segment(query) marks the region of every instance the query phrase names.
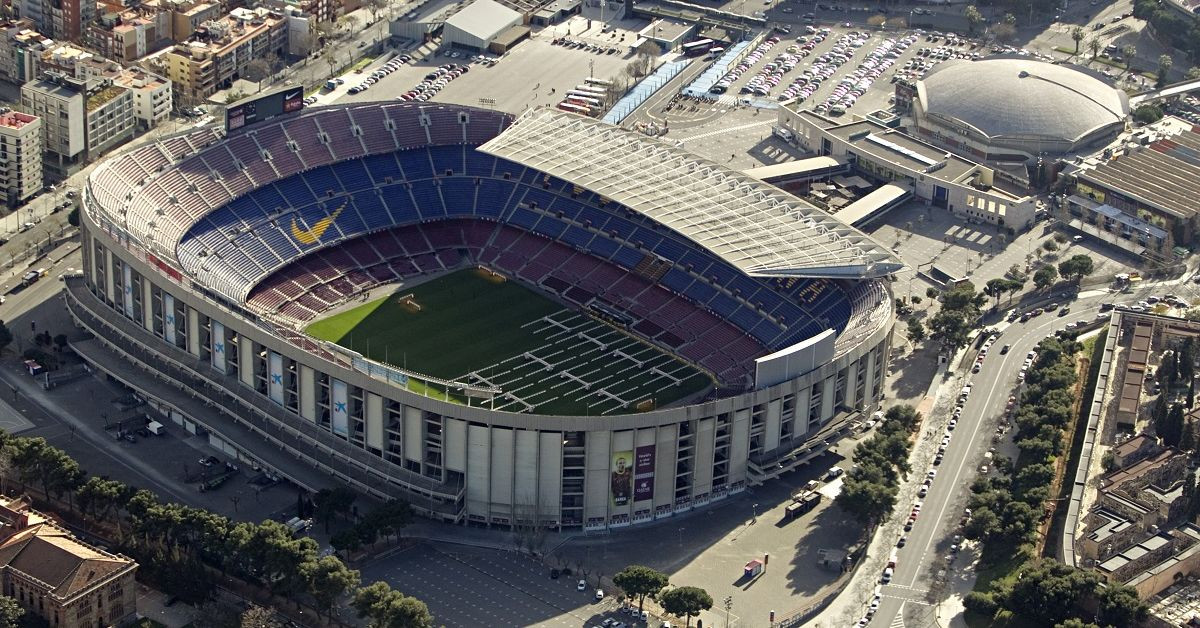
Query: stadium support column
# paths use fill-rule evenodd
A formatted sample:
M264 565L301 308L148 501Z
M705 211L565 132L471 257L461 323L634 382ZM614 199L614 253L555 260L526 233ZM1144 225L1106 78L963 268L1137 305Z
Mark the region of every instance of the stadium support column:
M823 380L823 387L820 420L823 424L832 418L834 414L834 405L836 378L836 372Z
M155 318L153 310L153 303L152 294L153 284L146 276L142 276L141 285L142 289L143 327L152 334L154 333L154 324Z
M255 385L255 370L254 366L255 344L251 339L239 334L238 349L239 353L238 358L239 378L242 384L253 388Z
M876 397L875 383L876 359L878 347L875 347L870 350L861 359L865 361L866 367L864 375L865 381L863 402L865 407L869 407L874 404Z
M199 313L194 309L188 306L187 311L188 341L187 348L189 353L196 357L200 357L201 354L200 337Z
M300 399L299 408L300 416L312 423L316 423L316 391L315 372L311 367L301 364L299 367L299 385Z

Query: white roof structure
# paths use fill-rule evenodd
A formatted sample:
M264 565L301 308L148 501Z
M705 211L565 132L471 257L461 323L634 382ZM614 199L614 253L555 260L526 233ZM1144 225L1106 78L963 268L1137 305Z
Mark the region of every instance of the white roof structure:
M624 205L680 233L750 275L764 277L803 277L856 278L885 276L901 269L904 264L884 247L856 229L847 226L826 213L774 187L655 139L578 115L542 107L525 113L508 129L478 150L548 173Z
M519 23L522 19L519 13L493 0L476 0L446 20L446 26L459 31L482 42L488 42L515 23Z

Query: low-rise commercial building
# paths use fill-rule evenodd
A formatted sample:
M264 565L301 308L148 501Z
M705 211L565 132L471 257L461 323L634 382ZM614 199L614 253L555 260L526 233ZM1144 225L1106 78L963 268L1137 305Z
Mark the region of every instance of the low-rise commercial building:
M1002 188L994 170L934 146L869 118L858 119L848 122L834 121L807 110L799 110L784 106L779 109L779 125L789 133L799 147L820 156L828 156L851 164L855 172L879 182L891 183L933 206L943 208L963 218L1021 231L1033 225L1036 213L1035 199Z
M1091 157L1069 164L1064 171L1069 191L1064 207L1064 220L1076 229L1103 239L1138 256L1149 257L1156 261L1169 262L1179 256L1176 247L1189 247L1196 242L1200 225L1200 210L1194 200L1200 196L1200 162L1193 157L1200 148L1200 135L1190 123L1184 124L1176 119L1165 119L1162 123L1126 135L1116 144Z

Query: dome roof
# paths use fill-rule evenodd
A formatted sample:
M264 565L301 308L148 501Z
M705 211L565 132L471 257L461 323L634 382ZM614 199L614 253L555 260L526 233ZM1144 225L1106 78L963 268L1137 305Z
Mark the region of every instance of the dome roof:
M1129 111L1127 95L1095 77L1070 66L1052 64L1023 57L1001 57L974 61L954 61L943 63L917 83L918 95L926 112L953 120L974 128L988 137L1035 138L1075 141L1096 129L1123 121Z

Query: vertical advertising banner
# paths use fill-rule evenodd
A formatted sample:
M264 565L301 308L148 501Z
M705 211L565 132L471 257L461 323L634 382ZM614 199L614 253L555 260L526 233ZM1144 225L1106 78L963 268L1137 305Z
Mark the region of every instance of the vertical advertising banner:
M162 300L163 337L166 342L173 345L176 343L175 303L173 296L168 293L164 292Z
M613 452L611 467L611 489L612 503L614 507L623 507L630 503L632 488L633 451L626 451Z
M268 369L269 373L268 386L269 398L277 404L283 405L284 399L282 360L282 356L274 352L269 352L268 357Z
M332 409L331 416L332 430L334 434L345 436L349 435L348 434L347 383L337 379L332 379L331 384Z
M656 446L653 444L638 447L635 452L634 475L634 501L652 500L654 491L654 479Z
M226 340L225 328L223 324L215 320L211 320L211 327L210 339L211 349L211 363L213 368L221 372L225 372L226 364L225 352Z
M132 319L134 316L133 285L131 267L127 265L122 265L123 275L123 302L125 315Z

